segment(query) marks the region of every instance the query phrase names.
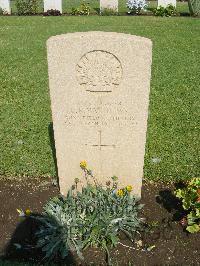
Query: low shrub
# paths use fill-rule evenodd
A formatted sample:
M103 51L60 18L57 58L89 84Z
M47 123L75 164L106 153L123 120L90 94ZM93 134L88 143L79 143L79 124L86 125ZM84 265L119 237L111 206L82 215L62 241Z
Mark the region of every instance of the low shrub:
M105 16L115 16L120 14L115 10L110 8L104 8L104 9L100 11L100 15Z
M87 3L83 2L80 6L81 7L75 8L73 6L71 13L71 15L89 15L90 13L90 9L91 9L89 5L89 3Z
M178 14L175 7L172 5L168 5L166 8L162 6L158 6L157 8L153 9L153 12L155 16L167 17L176 16Z
M117 177L113 176L107 183L105 188L100 185L94 177L90 169L88 171L86 162L81 162L80 166L83 170L87 185L83 187L81 191L76 188L80 183L79 179L75 179L75 184L69 191L66 197L55 197L48 202L44 208L44 216L38 218L42 224L37 234L38 241L36 246L42 248L46 255L44 259L52 259L56 257L64 258L68 255L70 250L76 251L80 258L83 258L82 254L82 250L90 246L103 248L109 256L108 248L118 245L119 239L119 235L121 231L131 238L142 229L142 218L138 218L138 212L142 207L131 193L132 186L128 186L124 188L118 188Z
M129 9L129 13L136 14L138 14L142 11L140 10L145 10L147 8L147 4L146 0L128 0L126 4L127 8Z
M188 5L190 13L192 16L196 16L200 15L200 1L198 0L188 0Z
M16 0L16 4L17 12L18 15L30 15L37 14L39 9L39 1L37 0Z
M49 9L51 10L48 10L42 14L45 16L61 16L62 15L60 11L55 9Z
M185 188L176 190L175 195L180 199L181 199L184 210L188 211L187 217L183 217L182 221L181 219L181 225L186 226L186 230L191 233L200 232L200 178L194 178L189 182Z

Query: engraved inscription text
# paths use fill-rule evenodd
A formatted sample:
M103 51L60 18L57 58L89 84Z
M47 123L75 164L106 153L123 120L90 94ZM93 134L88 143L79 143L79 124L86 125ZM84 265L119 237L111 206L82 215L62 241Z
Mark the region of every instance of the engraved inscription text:
M97 107L94 103L82 102L76 107L70 108L67 112L65 116L65 122L66 126L85 126L96 127L100 128L103 126L107 126L112 127L116 126L120 127L129 126L134 126L135 124L135 119L134 114L131 114L126 107L122 102L103 103Z

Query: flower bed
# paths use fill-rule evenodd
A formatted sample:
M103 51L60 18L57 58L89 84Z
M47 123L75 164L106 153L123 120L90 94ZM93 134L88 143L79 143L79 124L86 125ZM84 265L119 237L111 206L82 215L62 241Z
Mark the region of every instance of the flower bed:
M142 217L146 217L146 222L152 225L152 230L148 233L142 233L133 243L124 235L120 235L120 243L114 248L110 249L110 255L112 262L121 265L153 265L157 264L162 265L165 263L181 265L198 265L200 258L200 241L199 234L189 234L185 232L179 222L184 212L180 201L174 195L174 185L167 186L161 183L149 183L144 183L142 191L142 199L141 203L145 204L141 214ZM19 221L19 215L16 209L19 208L23 209L30 208L33 213L42 213L42 207L49 198L59 195L57 187L52 184L51 180L42 182L37 180L31 181L31 183L28 179L21 182L0 180L1 189L0 200L5 203L2 205L0 223L1 221L1 235L0 244L3 260L3 249L8 245L5 253L8 263L21 262L23 266L26 261L40 261L44 255L38 250L31 248L34 243L33 233L38 227L30 217ZM106 254L103 250L95 248L88 248L83 253L86 264L93 263L96 265L106 265ZM66 260L66 265L75 265L79 263L85 265L78 257L75 252L71 252ZM24 247L29 247L29 249L24 249Z

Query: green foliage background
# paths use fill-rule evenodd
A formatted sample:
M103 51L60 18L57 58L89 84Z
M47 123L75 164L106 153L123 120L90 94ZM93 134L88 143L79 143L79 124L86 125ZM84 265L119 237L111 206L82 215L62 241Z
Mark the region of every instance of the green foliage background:
M63 12L71 13L72 8L76 8L79 7L82 2L85 2L81 0L62 0L62 4ZM99 0L87 0L86 3L90 3L89 4L91 8L91 13L95 13L98 11L99 7ZM188 3L186 2L177 2L177 8L179 12L189 12L188 5ZM119 5L119 11L120 13L124 13L127 12L126 2L128 1L124 0L120 0L118 1ZM149 3L149 7L153 8L157 7L157 1L146 1ZM11 5L13 13L14 12L16 12L16 0L11 0ZM40 6L39 11L39 12L43 12L43 0L38 0L39 6Z
M199 117L200 83L199 66L200 52L199 48L200 38L199 32L200 20L191 18L124 17L107 17L92 16L84 17L0 17L0 97L1 107L0 137L1 155L0 176L55 176L56 172L52 153L48 128L52 120L51 116L48 81L46 50L46 41L51 36L69 32L88 31L94 30L123 32L147 37L153 40L153 61L148 129L144 172L145 178L164 181L185 179L199 175L199 167L200 163L199 156Z

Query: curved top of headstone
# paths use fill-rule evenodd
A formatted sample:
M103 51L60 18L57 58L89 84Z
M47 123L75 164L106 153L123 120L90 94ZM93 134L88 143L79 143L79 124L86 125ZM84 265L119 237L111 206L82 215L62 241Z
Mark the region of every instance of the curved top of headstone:
M118 38L122 39L124 38L132 40L139 42L141 41L143 44L152 45L152 41L149 39L148 38L135 35L128 34L115 32L94 31L93 31L88 31L90 32L79 32L63 34L50 37L47 41L47 44L53 42L57 40L62 40L74 38L82 38L87 37L92 38L97 37L95 38L101 37L105 38L107 37L114 38Z

